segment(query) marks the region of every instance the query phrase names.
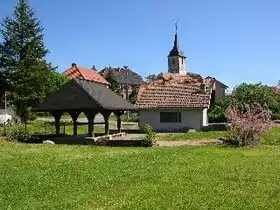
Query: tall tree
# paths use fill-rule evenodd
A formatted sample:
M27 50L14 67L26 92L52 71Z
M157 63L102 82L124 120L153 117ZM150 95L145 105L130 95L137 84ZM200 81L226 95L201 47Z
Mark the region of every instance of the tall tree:
M107 74L106 74L105 78L110 84L110 89L113 91L118 92L120 89L120 85L115 79L113 74L113 70L111 69L109 69Z
M43 29L40 25L39 20L35 17L35 13L30 7L27 0L19 0L16 6L12 17L6 17L3 21L0 30L0 35L3 41L0 45L0 69L3 80L7 83L6 90L14 92L14 96L11 100L12 104L15 105L18 114L23 122L26 122L28 115L27 115L29 108L35 105L42 100L45 96L49 94L50 86L53 84L50 83L50 77L54 72L54 68L44 59L48 52L43 40Z
M132 91L130 95L129 96L129 101L133 104L137 103L136 102L139 89L140 88L135 87L137 86L132 86Z
M158 77L154 74L150 74L146 76L146 80L150 80L155 79Z

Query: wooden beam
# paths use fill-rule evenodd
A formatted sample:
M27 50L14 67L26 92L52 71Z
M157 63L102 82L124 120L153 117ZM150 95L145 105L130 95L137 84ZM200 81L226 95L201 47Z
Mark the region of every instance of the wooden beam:
M95 114L96 116L97 112L90 111L86 111L84 112L88 120L88 133L92 138L94 135L94 122Z
M104 111L100 113L103 115L105 123L105 135L108 135L109 133L109 119L111 112L111 111L104 110Z
M60 120L63 113L62 111L53 111L55 112L51 112L51 113L55 120L55 125L56 135L58 136L60 133Z
M81 112L76 111L73 111L69 112L70 117L71 116L73 123L73 134L74 136L77 135L77 119L80 113Z
M121 115L124 113L121 111L116 111L118 112L114 112L114 113L117 118L117 132L120 133L121 131Z

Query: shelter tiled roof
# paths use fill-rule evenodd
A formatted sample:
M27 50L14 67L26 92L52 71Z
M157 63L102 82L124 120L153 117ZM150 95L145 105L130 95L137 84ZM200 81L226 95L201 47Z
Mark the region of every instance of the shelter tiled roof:
M63 73L67 76L73 79L83 79L96 82L102 84L106 85L110 85L111 84L97 72L97 71L89 69L79 66L78 66L74 64L71 68L68 69Z
M72 79L60 90L41 104L40 103L34 111L68 111L74 110L78 111L97 110L109 110L113 111L122 110L133 110L137 108L126 100L122 98L112 91L103 85L91 81L78 79Z

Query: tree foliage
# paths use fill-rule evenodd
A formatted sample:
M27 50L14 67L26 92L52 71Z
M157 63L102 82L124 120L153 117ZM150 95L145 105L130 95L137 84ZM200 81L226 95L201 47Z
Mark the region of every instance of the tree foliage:
M146 80L150 80L158 78L156 77L158 76L154 74L150 74L146 76Z
M109 69L107 74L106 74L105 78L110 84L110 88L111 90L116 92L119 91L120 87L120 85L115 79L113 74L113 70L111 69Z
M18 114L23 122L27 122L28 118L27 114L29 107L34 107L37 103L42 101L52 90L56 89L53 85L53 78L58 75L54 73L55 71L51 64L44 59L48 52L43 40L43 29L40 25L39 21L35 16L35 14L28 4L26 0L19 0L16 6L12 17L7 17L3 20L0 32L3 41L0 45L0 62L1 78L5 83L5 90L10 91L14 93L11 102L16 108Z
M209 122L226 122L227 117L226 116L226 111L229 106L234 105L244 109L249 105L257 103L264 108L272 111L272 117L276 119L280 112L280 96L276 93L269 87L261 84L260 83L256 84L249 84L243 83L235 88L232 94L227 96L221 101L211 106L209 112Z
M130 95L129 96L129 101L133 104L135 104L137 99L138 91L139 88L135 87L137 86L132 86L132 91Z

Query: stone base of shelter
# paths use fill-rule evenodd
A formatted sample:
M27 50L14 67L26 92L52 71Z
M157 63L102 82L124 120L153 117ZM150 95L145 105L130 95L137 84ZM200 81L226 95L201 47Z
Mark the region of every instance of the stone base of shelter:
M52 137L51 140L57 144L68 144L87 145L101 145L106 141L112 140L113 138L120 137L124 136L126 134L123 132L119 133L112 134L99 136L95 137L92 137L88 135L82 135L70 136L66 136Z

